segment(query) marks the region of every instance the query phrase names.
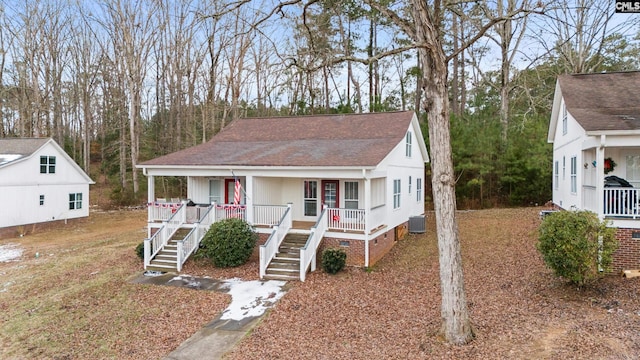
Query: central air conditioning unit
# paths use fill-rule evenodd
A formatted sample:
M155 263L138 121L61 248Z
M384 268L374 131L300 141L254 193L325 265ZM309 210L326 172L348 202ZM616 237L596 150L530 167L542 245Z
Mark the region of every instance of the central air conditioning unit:
M413 216L409 218L409 233L425 233L426 231L426 222L425 215L422 215L418 216Z

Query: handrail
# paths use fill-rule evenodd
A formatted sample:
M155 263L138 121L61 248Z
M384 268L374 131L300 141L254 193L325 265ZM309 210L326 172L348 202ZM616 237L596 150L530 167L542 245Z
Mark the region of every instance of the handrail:
M312 229L305 246L300 249L300 280L304 282L305 281L307 269L311 266L311 271L315 271L316 255L318 247L328 228L327 209L325 206L315 225Z
M194 224L194 228L185 236L185 238L177 242L177 264L176 262L177 271L180 272L182 267L189 257L198 247L209 227L215 219L209 216L214 205L210 205L204 215L200 217L199 221Z
M158 254L167 243L171 237L180 227L184 223L186 214L186 202L183 202L169 218L165 221L163 221L163 225L156 231L152 237L144 240L144 263L145 269L150 263L152 258Z
M291 204L287 204L287 209L282 216L278 224L274 226L270 235L265 244L260 246L260 278L262 279L266 274L266 270L269 264L276 254L282 242L291 228L292 226L292 217Z

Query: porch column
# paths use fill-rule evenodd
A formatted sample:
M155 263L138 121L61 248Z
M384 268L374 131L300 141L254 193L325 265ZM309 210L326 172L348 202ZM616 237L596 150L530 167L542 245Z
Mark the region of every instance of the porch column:
M155 185L154 176L148 175L147 174L148 188L148 205L149 203L153 204L155 200ZM148 220L150 223L153 219L151 217L151 210L148 209Z
M597 214L600 220L604 220L604 163L605 155L606 135L601 135L600 144L596 149L596 180Z
M364 205L365 215L364 219L365 223L364 230L365 228L365 261L364 266L367 267L369 266L369 236L371 224L370 220L371 208L371 183L370 179L366 177L366 170L363 169L364 185Z
M253 176L245 176L245 189L246 215L246 221L250 224L254 224L253 191Z

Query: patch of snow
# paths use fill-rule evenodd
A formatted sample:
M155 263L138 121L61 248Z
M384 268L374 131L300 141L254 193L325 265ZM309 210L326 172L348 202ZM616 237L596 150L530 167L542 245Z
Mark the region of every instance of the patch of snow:
M221 319L241 320L248 317L254 317L262 315L266 310L274 305L285 293L282 288L287 282L274 280L264 281L243 281L235 279L226 280L224 286L229 288L228 292L232 297L232 303L222 312Z
M23 250L19 245L15 244L8 244L4 245L0 245L0 262L6 262L10 261L15 260L22 256Z
M154 277L161 276L165 273L164 272L156 271L152 271L148 270L144 272L143 275L149 277Z

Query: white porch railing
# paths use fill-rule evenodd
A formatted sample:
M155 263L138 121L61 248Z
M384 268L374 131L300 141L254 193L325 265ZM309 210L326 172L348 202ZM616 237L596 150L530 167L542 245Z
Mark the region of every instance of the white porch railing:
M627 217L635 219L635 218L640 217L640 189L632 188L604 188L604 204L603 215L613 217Z
M365 231L365 210L361 209L330 208L328 208L327 220L328 222L328 228L333 230L348 231Z
M157 221L164 221L168 219L175 213L176 209L180 207L182 203L152 202L154 203L148 203L148 221L152 222Z
M208 230L211 224L215 221L214 217L209 215L216 213L213 211L213 204L206 209L205 213L200 216L198 220L194 225L194 228L186 235L184 239L177 242L177 271L180 272L184 264L189 257L198 247L202 239Z
M145 268L149 265L151 260L167 243L171 237L181 226L185 222L186 216L186 204L182 203L173 213L154 234L151 238L144 240L144 264Z
M241 205L225 204L219 205L215 204L215 217L216 221L229 218L238 218L246 220L246 205Z
M266 274L266 270L269 264L277 252L282 242L291 228L292 226L292 215L291 206L288 205L278 224L274 226L271 234L265 243L260 246L260 278L262 279Z
M289 207L290 206L284 205L253 205L253 225L266 225L270 226L278 224Z
M328 209L324 208L315 225L311 230L311 233L304 247L300 249L300 280L305 282L307 269L310 267L310 271L315 271L316 257L317 249L328 227L327 215Z

